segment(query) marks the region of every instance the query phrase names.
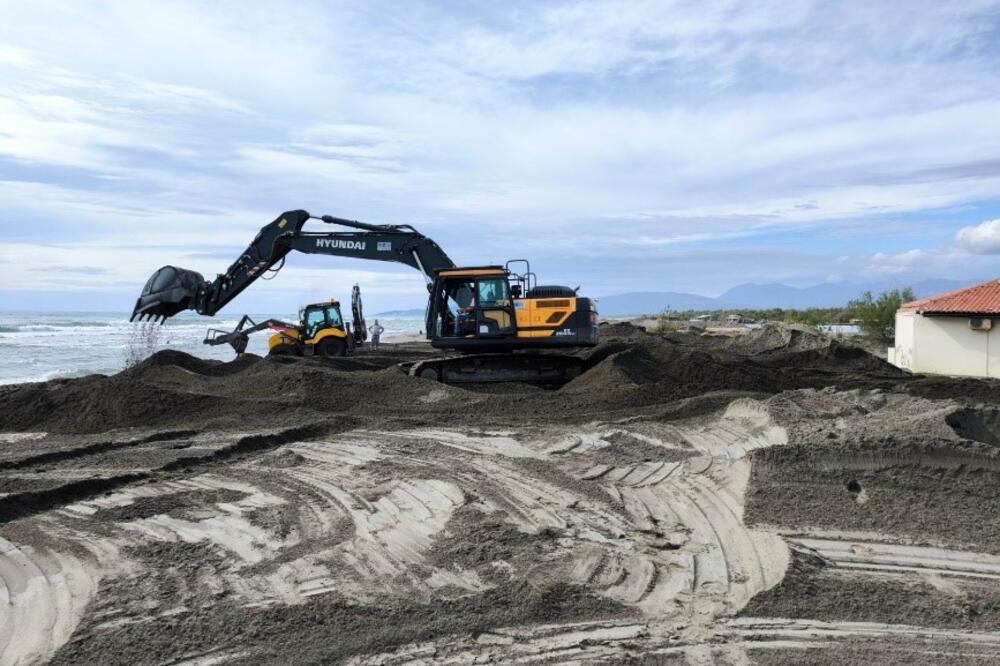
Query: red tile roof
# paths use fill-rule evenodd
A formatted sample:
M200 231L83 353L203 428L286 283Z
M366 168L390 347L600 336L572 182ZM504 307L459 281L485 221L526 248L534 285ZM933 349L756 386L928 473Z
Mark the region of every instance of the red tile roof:
M906 303L901 306L900 311L913 311L920 314L957 314L980 315L1000 315L1000 280L992 280L975 285L938 295L917 300Z

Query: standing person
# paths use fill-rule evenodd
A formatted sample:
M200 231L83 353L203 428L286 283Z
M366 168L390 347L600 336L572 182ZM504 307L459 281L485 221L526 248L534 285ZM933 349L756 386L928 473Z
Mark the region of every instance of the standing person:
M373 325L368 329L371 334L371 342L372 348L376 350L379 348L380 336L384 331L384 327L382 327L376 318Z

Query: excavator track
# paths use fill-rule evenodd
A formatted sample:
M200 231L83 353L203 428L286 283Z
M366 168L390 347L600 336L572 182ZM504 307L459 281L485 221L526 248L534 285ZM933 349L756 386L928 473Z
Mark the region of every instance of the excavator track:
M585 359L567 355L544 353L492 353L488 354L464 354L434 358L401 364L401 369L409 375L451 384L518 382L552 386L562 385L583 373L585 369Z

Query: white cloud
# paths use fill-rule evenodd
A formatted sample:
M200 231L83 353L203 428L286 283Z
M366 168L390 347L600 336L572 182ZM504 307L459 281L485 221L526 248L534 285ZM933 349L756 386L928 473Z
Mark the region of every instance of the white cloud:
M910 270L920 263L927 264L929 255L925 250L913 249L898 254L876 253L871 257L869 267L870 271L877 274L892 275L897 275Z
M797 235L864 226L875 244L888 213L902 217L883 236L909 232L913 248L923 245L905 215L991 200L1000 189L1000 67L994 42L1000 2L926 1L840 4L791 0L739 4L726 0L693 3L646 0L477 6L390 3L361 6L323 3L98 3L85 8L67 0L8 3L0 30L0 210L0 241L48 244L55 229L61 242L102 243L112 272L85 280L95 290L129 266L153 259L122 246L168 249L179 264L187 251L240 249L262 224L284 209L300 207L368 221L411 223L435 238L459 261L494 261L524 253L571 273L573 257L603 257L622 275L636 258L664 258L737 242L764 256L767 243L795 246ZM842 276L856 270L898 275L922 265L906 253L874 256L835 243L822 248ZM795 263L782 277L823 280L830 271L820 258ZM667 269L649 268L635 278L640 288L661 288ZM924 249L929 264L967 272L975 267ZM702 279L742 281L742 274L722 263ZM936 238L952 235L956 222L937 216ZM93 267L93 259L65 252L58 260Z
M913 249L897 253L876 253L870 256L865 264L859 267L858 273L863 275L892 277L900 280L917 281L939 277L958 279L980 280L997 274L995 258L991 256L972 254L960 247L952 246L945 246L928 249Z
M1000 254L1000 219L984 221L980 225L964 227L957 233L956 238L959 246L975 254L984 254L989 255Z

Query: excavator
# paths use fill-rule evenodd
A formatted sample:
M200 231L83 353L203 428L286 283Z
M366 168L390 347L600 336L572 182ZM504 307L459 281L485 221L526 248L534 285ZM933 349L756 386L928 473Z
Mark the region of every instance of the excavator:
M426 337L434 348L452 353L406 364L408 374L449 383L470 383L516 381L543 384L561 384L584 372L584 359L562 352L598 344L596 307L592 299L577 295L578 289L561 286L539 286L527 260L515 259L500 265L457 267L439 245L409 225L376 225L325 215L316 217L303 210L287 211L262 228L247 247L225 272L209 282L198 272L167 265L159 269L149 279L135 305L131 319L164 321L188 308L204 315L214 315L254 282L278 273L291 251L402 263L423 273L429 293L425 319ZM330 232L302 231L310 219L352 230Z

